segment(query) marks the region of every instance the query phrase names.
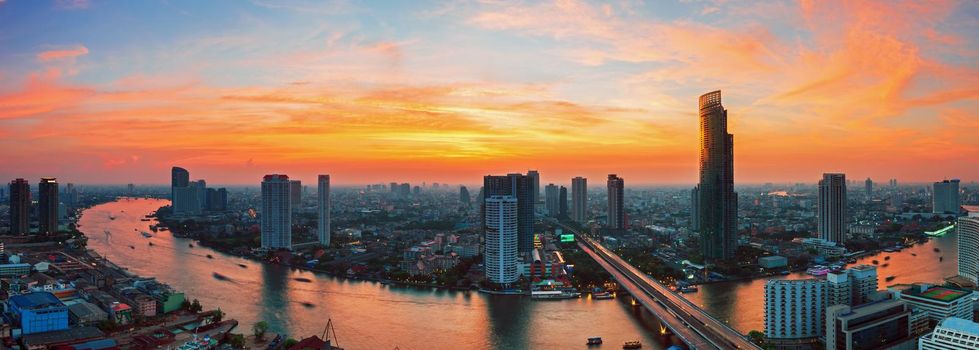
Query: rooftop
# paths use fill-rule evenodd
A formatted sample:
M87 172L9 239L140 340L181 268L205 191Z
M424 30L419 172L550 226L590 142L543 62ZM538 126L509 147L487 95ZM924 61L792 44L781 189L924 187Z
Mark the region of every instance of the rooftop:
M970 334L973 335L979 335L979 323L974 322L964 319L951 317L943 320L940 326L943 328Z
M25 309L34 309L46 307L64 307L64 304L50 292L34 292L34 293L11 296L10 301L20 308Z

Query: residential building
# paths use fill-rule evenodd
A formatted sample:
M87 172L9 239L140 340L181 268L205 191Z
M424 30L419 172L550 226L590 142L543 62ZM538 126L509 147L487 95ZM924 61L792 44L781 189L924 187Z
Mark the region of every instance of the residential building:
M872 301L877 293L879 286L877 267L872 265L856 265L845 270L849 276L850 286L852 294L851 299L851 305L858 305Z
M976 213L970 213L968 217L962 217L958 218L957 230L958 250L958 275L970 281L974 286L979 284L978 276L979 278L979 216L975 216Z
M301 208L302 198L302 184L300 180L290 180L289 184L290 204L294 212L299 210Z
M465 207L469 207L471 203L471 197L469 191L466 186L460 186L460 203Z
M831 272L826 275L827 285L827 306L842 305L852 306L853 295L851 282L849 278L849 274L845 271L838 272Z
M261 247L267 249L277 249L281 248L292 249L291 237L292 217L291 184L287 175L271 174L265 176L261 185L262 204L261 223Z
M530 179L530 183L532 196L531 201L536 205L540 203L540 176L538 170L528 170L527 175Z
M560 185L559 190L559 207L558 216L564 218L569 215L568 200L568 192L566 187Z
M586 214L587 212L588 199L587 192L587 179L582 177L576 177L572 179L572 220L579 223L584 223L588 219Z
M873 183L872 179L868 177L865 181L865 194L867 199L869 200L872 198L873 188Z
M559 195L559 190L557 185L553 184L548 184L545 188L545 210L548 216L554 217L558 216L560 210Z
M919 338L918 345L918 350L979 350L979 324L968 319L952 317L942 320L939 326L931 333Z
M626 224L624 206L624 179L619 177L615 174L609 174L607 182L608 195L607 227L614 230L626 228Z
M332 205L330 195L330 175L318 175L317 206L318 217L317 236L320 244L328 247L331 243L331 213Z
M946 180L933 183L933 213L940 214L958 214L961 206L959 188L960 180L956 179Z
M827 284L826 280L807 279L805 280L768 280L765 285L765 309L764 332L767 341L786 347L792 344L809 344L817 340L823 333L823 324L825 308Z
M174 189L178 188L187 187L189 186L189 171L183 168L179 167L172 167L171 172L171 200L175 202L177 197Z
M511 195L494 195L484 200L484 222L485 242L484 265L487 278L494 283L505 284L516 282L518 277L517 264L518 260L519 208L519 199Z
M30 231L31 195L30 185L27 180L19 178L12 181L9 186L10 234L15 235L28 235Z
M699 211L699 186L695 186L691 191L691 201L690 224L690 229L696 232L700 230L700 219L701 219Z
M700 135L701 142L699 165L700 171L698 205L701 242L704 259L709 260L727 260L733 258L737 247L737 195L734 191L734 166L733 135L728 132L728 121L727 110L722 106L721 91L713 91L699 97Z
M532 177L517 173L514 173L503 176L484 176L484 185L483 196L480 200L485 203L485 199L495 196L513 196L517 199L518 205L518 252L523 256L529 255L533 247L533 229L535 218L534 210L535 206L533 199ZM485 225L485 215L484 220Z
M839 173L825 173L823 178L819 183L817 221L817 226L819 238L836 243L843 244L846 238L847 205L846 184L845 174Z
M56 178L50 177L48 178L41 178L38 188L39 197L38 206L38 220L39 234L50 234L57 233L59 228L58 223L59 216L58 214L60 201L58 197L59 193Z

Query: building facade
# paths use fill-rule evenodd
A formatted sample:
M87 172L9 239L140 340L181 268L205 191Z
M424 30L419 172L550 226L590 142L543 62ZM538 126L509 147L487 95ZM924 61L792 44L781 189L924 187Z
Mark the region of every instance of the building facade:
M298 211L301 205L302 201L302 184L300 180L290 180L289 186L290 196L290 204L293 210L294 211Z
M968 217L960 217L957 224L958 256L958 275L972 282L973 285L979 285L977 278L979 275L979 216L971 216L972 214Z
M292 213L290 183L288 175L271 174L265 176L261 185L262 204L261 227L261 234L262 248L269 249L277 249L281 248L290 249L292 245L291 238Z
M51 177L49 178L41 178L38 189L39 194L38 207L38 220L39 234L52 234L58 232L59 210L59 197L58 184L55 178Z
M946 180L933 183L933 213L940 214L958 214L961 206L959 188L960 180L956 179Z
M484 228L485 238L484 264L487 278L494 283L507 284L516 282L519 275L517 268L518 258L518 246L519 200L511 195L494 195L484 200L485 224Z
M609 174L607 181L608 199L607 222L609 228L615 230L624 229L626 224L625 220L624 201L624 179L614 174Z
M30 231L31 196L30 183L24 179L16 179L10 182L9 190L10 230L12 235L28 235Z
M545 188L545 210L548 216L555 217L559 215L560 208L559 197L559 189L557 185L553 184L548 184Z
M485 204L485 199L494 196L513 196L517 199L518 205L518 250L520 254L529 255L533 247L533 229L535 218L535 205L533 193L533 177L517 173L513 173L503 176L493 176L489 175L484 177L483 196L480 200ZM485 211L484 213L484 224L485 222Z
M823 324L826 305L826 297L827 284L825 280L808 279L804 280L770 280L765 283L765 309L764 332L766 339L781 343L798 342L806 342L815 340L823 334Z
M947 318L941 322L939 326L931 333L919 338L918 347L919 350L979 350L979 324L968 319L954 318Z
M587 187L587 179L583 177L576 177L572 179L572 220L579 223L583 223L587 221L587 214L586 216L588 202Z
M825 349L832 350L889 349L896 345L914 341L911 332L911 308L900 300L887 299L855 307L844 305L829 306L826 311L825 334Z
M818 207L817 216L817 227L820 238L829 241L841 244L845 242L846 236L847 206L846 183L845 174L839 173L825 173L819 183L819 189L817 203Z
M318 217L317 236L320 244L328 247L331 243L331 211L332 207L330 195L330 175L318 175L317 200L317 209Z
M733 258L737 247L737 195L734 191L734 166L733 135L727 132L727 111L722 104L720 90L701 95L699 99L700 133L700 153L699 166L700 170L698 211L699 218L701 242L704 258L708 260L727 260Z

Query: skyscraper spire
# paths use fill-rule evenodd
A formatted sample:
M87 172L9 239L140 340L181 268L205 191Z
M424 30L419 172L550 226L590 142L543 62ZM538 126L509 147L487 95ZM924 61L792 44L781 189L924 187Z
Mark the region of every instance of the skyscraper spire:
M702 95L699 99L700 127L700 178L698 194L698 211L702 246L704 258L708 260L725 260L733 258L737 243L737 195L734 191L733 152L733 135L727 131L727 111L721 103L721 91L715 91Z

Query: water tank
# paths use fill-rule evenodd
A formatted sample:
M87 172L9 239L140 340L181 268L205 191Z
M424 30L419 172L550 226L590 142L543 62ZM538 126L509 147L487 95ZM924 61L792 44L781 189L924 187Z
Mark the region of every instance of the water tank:
M22 258L18 255L12 255L8 260L10 263L15 264L20 263L21 259Z

